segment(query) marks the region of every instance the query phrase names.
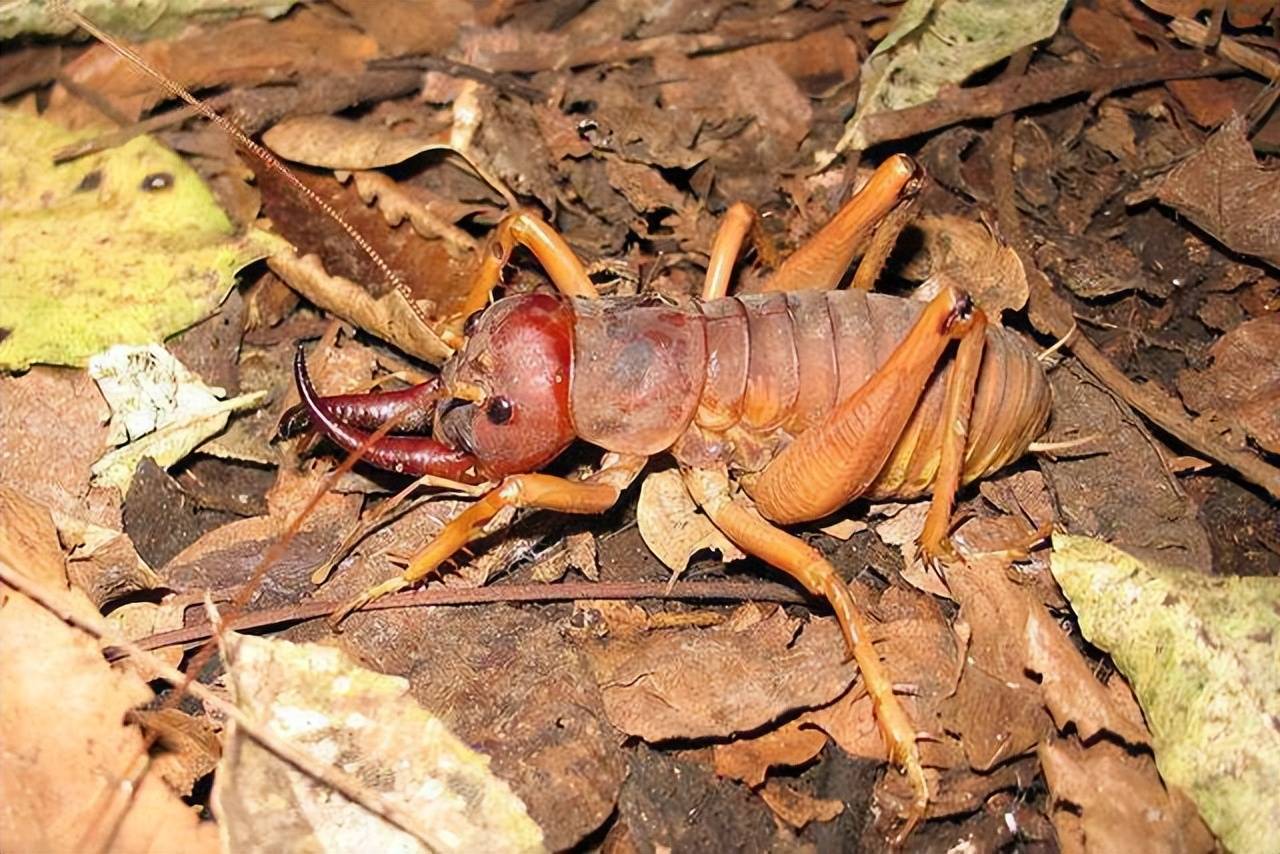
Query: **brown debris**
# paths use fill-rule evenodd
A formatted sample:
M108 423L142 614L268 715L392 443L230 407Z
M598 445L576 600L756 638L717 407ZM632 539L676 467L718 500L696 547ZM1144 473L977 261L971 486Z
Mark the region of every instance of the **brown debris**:
M1178 382L1179 391L1192 409L1224 421L1240 424L1261 447L1273 453L1280 453L1280 313L1274 313L1245 322L1226 333L1209 351L1214 363L1204 370L1181 372Z

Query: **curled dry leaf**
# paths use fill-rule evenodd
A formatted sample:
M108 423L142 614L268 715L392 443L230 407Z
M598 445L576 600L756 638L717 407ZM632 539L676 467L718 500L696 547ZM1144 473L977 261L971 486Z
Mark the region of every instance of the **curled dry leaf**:
M844 810L844 803L839 800L817 798L789 784L772 779L760 790L760 795L776 816L788 825L798 830L803 828L812 821L829 821L837 817Z
M177 794L184 796L190 796L195 782L214 770L222 754L222 744L207 718L193 716L172 707L152 710L134 710L129 718L157 736L158 751L152 760L153 767Z
M1280 822L1280 801L1275 796L1275 782L1280 775L1280 669L1276 667L1277 639L1280 635L1280 578L1213 576L1142 561L1106 543L1085 537L1054 535L1052 569L1077 614L1085 637L1111 655L1133 686L1151 728L1157 764L1165 781L1189 793L1207 823L1230 850L1261 851L1274 849L1274 829Z
M1239 423L1264 449L1273 453L1280 453L1280 313L1273 313L1243 323L1223 335L1209 351L1214 361L1210 367L1199 371L1185 370L1178 376L1178 388L1187 404L1196 411Z
M914 277L925 280L917 298L930 298L943 283L950 282L961 286L992 319L998 319L1005 309L1017 311L1025 305L1028 295L1028 287L1022 262L1016 252L996 236L986 224L969 218L949 214L920 218L913 225L923 235L923 248L927 255L927 265L913 264Z
M294 289L316 305L378 337L409 354L437 365L442 364L453 352L436 333L423 322L422 316L398 290L393 290L381 297L375 297L357 284L343 277L330 275L315 255L300 256L290 249L275 253L267 260L271 269Z
M1027 667L1040 675L1044 700L1059 730L1066 731L1068 723L1073 724L1080 740L1090 743L1099 732L1109 732L1133 746L1148 746L1151 738L1131 690L1123 680L1115 678L1105 685L1094 676L1093 670L1067 636L1044 611L1031 610L1026 625Z
M712 750L715 772L721 776L739 780L753 788L761 785L772 767L794 767L806 764L819 755L828 740L823 731L796 720L758 736L741 738L722 744L716 744Z
M287 119L275 125L263 135L263 142L281 158L310 166L337 170L356 171L373 169L398 164L418 154L430 151L454 151L451 145L426 140L395 131L385 125L366 121L357 121L326 115L312 115Z
M746 557L708 518L700 512L685 486L679 471L668 469L649 474L642 483L637 508L637 525L646 545L673 572L672 581L686 568L691 557L702 549L711 549L719 552L726 563Z
M0 705L0 798L0 847L7 851L65 851L85 849L157 852L172 850L175 839L181 839L184 851L213 853L220 849L212 823L203 823L155 774L134 778L131 769L146 750L138 728L124 723L129 710L155 698L144 682L131 673L112 669L104 660L98 643L23 595L0 585L0 679L4 701ZM0 563L36 581L81 619L98 620L97 610L84 595L49 577L63 558L46 509L11 493L0 493Z
M683 630L646 635L638 639L618 638L584 646L600 686L608 719L622 732L652 741L680 738L723 737L755 729L789 711L826 704L847 690L856 676L834 619L814 620L803 626L778 609L767 620L739 633L723 626L705 630Z
M348 773L374 784L382 794L402 802L433 834L432 851L543 851L542 833L508 785L491 774L488 758L468 748L436 717L423 710L410 696L407 680L363 669L337 648L231 634L225 641L228 668L237 704L276 735L320 758L341 764ZM425 851L418 841L292 767L232 725L226 752L215 777L214 805L231 848L240 852L297 849L304 839L318 848Z
M1248 125L1244 118L1236 114L1206 141L1203 147L1173 170L1156 186L1154 194L1158 200L1172 207L1234 251L1258 257L1276 267L1280 267L1280 207L1274 203L1280 195L1280 170L1266 167L1256 159L1247 135Z

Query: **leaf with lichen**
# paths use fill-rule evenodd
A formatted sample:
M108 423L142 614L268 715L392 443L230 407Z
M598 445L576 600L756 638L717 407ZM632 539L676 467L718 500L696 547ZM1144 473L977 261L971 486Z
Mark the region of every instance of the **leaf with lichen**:
M836 149L836 154L849 148L860 149L867 145L862 126L867 116L879 112L904 109L932 100L945 86L959 84L975 72L1003 60L1021 48L1054 35L1066 0L908 0L899 12L893 30L880 43L864 63L857 109Z
M34 363L83 365L88 357L115 344L155 343L211 315L232 287L235 271L283 246L282 240L255 229L238 236L204 182L175 154L148 137L135 138L121 147L61 164L53 164L54 153L80 137L41 119L10 110L0 110L0 281L0 369L20 370Z
M272 733L319 759L337 764L410 812L430 835L434 851L544 851L542 832L507 783L494 776L487 757L467 747L441 720L417 705L405 680L361 668L342 651L332 647L229 634L225 641L229 675L237 704ZM215 781L214 806L231 850L427 850L419 841L307 776L233 726Z
M1194 799L1205 821L1230 851L1274 851L1274 829L1280 822L1280 801L1275 796L1275 781L1280 778L1280 624L1280 578L1212 576L1140 560L1099 540L1056 534L1051 568L1076 612L1085 637L1109 653L1134 687L1152 733L1158 767L1166 782L1184 790Z

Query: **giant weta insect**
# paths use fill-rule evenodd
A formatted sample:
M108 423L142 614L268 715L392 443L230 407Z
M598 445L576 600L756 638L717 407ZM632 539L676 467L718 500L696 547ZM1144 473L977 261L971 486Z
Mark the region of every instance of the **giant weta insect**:
M754 294L726 296L735 259L759 220L743 203L729 209L714 242L700 301L677 305L654 298L599 298L581 262L554 229L532 212L517 211L504 218L490 238L462 311L438 329L456 352L436 378L401 391L318 397L299 349L294 375L302 404L285 416L282 433L313 424L340 446L387 470L474 484L497 482L414 556L401 575L364 593L335 612L335 620L386 594L411 586L434 573L508 506L590 514L610 509L655 453L672 453L695 500L730 540L829 600L862 676L890 756L907 776L914 793L898 842L923 818L929 795L913 727L868 636L866 619L833 566L806 542L778 527L823 518L859 496L902 499L933 493L920 545L927 560L948 558L950 517L956 489L1023 456L1047 420L1052 397L1040 363L1019 337L992 326L964 292L947 285L928 303L869 293L924 178L914 161L900 155L889 158L823 229L782 263ZM245 148L285 176L352 235L386 273L389 269L356 232L243 132L76 12L66 14L236 138ZM531 250L559 292L507 297L488 304L516 245ZM579 481L535 473L579 438L606 449L600 470ZM835 290L858 255L863 257L850 290ZM390 424L403 431L432 435L384 435ZM735 480L749 498L734 495Z
M906 773L915 795L899 839L921 819L929 797L913 727L868 636L866 620L835 568L804 541L777 526L821 519L859 496L905 499L933 492L920 546L928 560L949 556L948 530L956 489L1022 456L1046 423L1052 397L1038 359L1018 337L988 322L966 294L948 285L928 304L859 290L835 290L857 253L867 250L857 278L884 260L923 176L907 156L887 159L827 226L781 265L755 294L726 297L732 265L756 218L745 204L731 207L713 246L701 301L681 305L649 297L599 298L575 255L547 223L525 211L507 216L490 240L463 314L444 325L443 336L461 347L432 381L400 391L320 397L311 384L300 349L294 370L302 404L285 422L292 432L309 420L341 447L384 469L473 483L498 482L414 556L402 574L348 602L334 618L429 577L509 506L593 515L611 508L653 454L670 453L678 462L690 492L713 523L739 547L791 575L832 606L861 673L892 760ZM510 296L485 307L516 244L530 248L560 293ZM536 473L579 438L607 450L600 470L579 481ZM431 436L370 434L391 419L410 431L431 428ZM751 501L734 496L735 480Z

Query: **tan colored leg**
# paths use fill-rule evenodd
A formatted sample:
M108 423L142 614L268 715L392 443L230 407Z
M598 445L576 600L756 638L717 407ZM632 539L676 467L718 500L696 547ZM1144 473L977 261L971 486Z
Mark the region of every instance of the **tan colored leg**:
M341 606L330 618L330 624L335 625L352 612L381 597L409 587L426 578L470 542L485 533L485 528L502 509L509 507L543 509L576 514L599 514L613 506L623 491L644 467L647 457L609 454L602 469L584 481L572 481L550 475L530 474L509 476L446 525L430 543L413 557L401 575L368 590Z
M480 265L473 277L462 309L443 324L439 334L450 346L459 347L463 339L462 330L467 318L486 307L516 246L524 246L532 252L557 288L566 295L597 298L598 294L580 260L558 232L540 217L528 211L518 211L507 216L500 222L483 249Z
M708 301L726 296L734 267L745 240L749 237L765 264L771 266L776 265L776 249L761 227L759 215L752 206L742 201L731 206L722 220L712 247L702 293L702 301Z
M875 227L869 242L856 271L851 285L853 289L872 291L889 256L893 250L902 231L914 218L919 197L915 188L904 192L900 201Z
M872 284L896 236L909 217L905 212L900 222L891 226L878 244L874 239L878 227L897 209L908 204L923 183L922 173L914 162L904 155L895 155L880 165L864 187L848 201L826 226L793 253L758 290L763 291L825 290L837 287L855 258L872 244L876 246L875 271L864 276Z
M917 732L893 691L893 685L868 635L866 620L847 586L830 563L804 541L781 530L731 499L727 475L723 471L689 470L684 473L690 492L714 524L739 547L796 578L810 593L826 598L831 604L873 704L876 719L891 759L907 776L916 796L899 837L903 839L924 815L929 795L917 745Z
M986 318L981 309L975 309L973 326L960 341L948 381L942 413L944 431L940 453L939 469L935 477L930 507L919 541L922 559L931 564L955 554L948 537L955 494L959 487L962 473L975 386L980 368L985 340Z

